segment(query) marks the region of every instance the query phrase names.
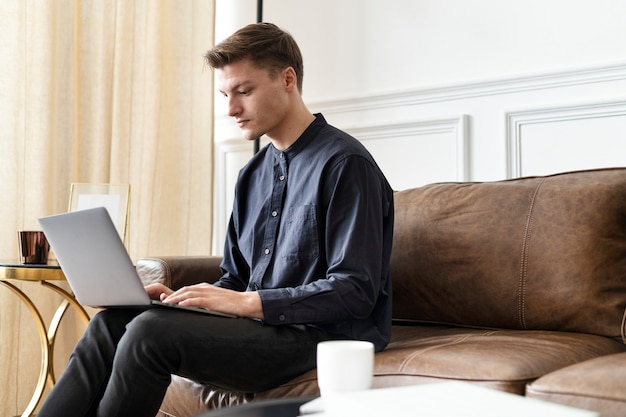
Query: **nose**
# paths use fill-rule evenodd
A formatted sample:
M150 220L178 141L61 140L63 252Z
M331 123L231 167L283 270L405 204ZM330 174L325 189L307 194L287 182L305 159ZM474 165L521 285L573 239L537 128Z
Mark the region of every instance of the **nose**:
M228 100L228 115L231 117L235 117L241 114L241 108L240 104L236 98L237 97L229 97Z

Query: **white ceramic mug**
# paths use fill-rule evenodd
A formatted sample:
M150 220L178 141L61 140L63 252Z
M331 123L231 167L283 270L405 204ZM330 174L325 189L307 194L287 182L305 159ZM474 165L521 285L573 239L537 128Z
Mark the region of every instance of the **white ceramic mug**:
M371 342L348 340L339 340L320 342L317 346L317 368L318 384L322 397L344 392L370 389L372 385L374 361L374 346Z

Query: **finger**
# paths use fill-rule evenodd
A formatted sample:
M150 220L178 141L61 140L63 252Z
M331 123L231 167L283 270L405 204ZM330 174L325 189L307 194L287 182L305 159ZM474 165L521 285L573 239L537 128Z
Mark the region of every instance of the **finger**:
M165 297L162 297L161 300L166 303L174 304L178 304L189 296L187 287L184 287L176 291L173 291L167 294L165 294Z
M151 284L147 286L146 285L145 289L151 299L160 299L162 294L166 294L167 295L174 291L161 284Z

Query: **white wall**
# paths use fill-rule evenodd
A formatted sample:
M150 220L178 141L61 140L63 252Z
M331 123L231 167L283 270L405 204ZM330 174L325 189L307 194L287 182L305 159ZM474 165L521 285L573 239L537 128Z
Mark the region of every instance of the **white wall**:
M331 123L355 135L371 150L396 190L438 181L484 181L594 167L626 165L626 1L622 0L286 0L264 0L263 20L273 22L291 32L300 45L305 59L304 96L312 111L321 111ZM232 203L232 189L238 168L251 156L252 145L240 139L239 132L226 117L218 99L216 107L216 232L214 248L221 252L224 226ZM256 0L217 0L218 40L243 25L256 21Z

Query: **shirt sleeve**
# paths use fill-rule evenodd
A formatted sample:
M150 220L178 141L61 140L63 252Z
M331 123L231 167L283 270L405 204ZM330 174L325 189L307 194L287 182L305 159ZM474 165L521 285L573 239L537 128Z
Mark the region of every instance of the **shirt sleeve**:
M237 204L234 204L233 212L230 219L227 232L224 249L224 254L221 266L222 271L222 275L219 280L214 283L216 286L242 292L246 290L248 284L250 272L250 268L248 264L245 260L239 248L236 230L237 208Z

